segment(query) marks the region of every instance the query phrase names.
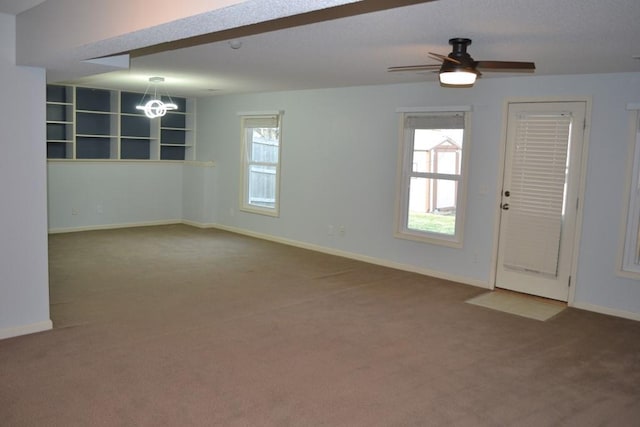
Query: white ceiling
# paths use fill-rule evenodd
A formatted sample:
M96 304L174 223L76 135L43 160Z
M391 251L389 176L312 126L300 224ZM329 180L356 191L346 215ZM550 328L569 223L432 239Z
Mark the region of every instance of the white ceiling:
M427 56L428 51L449 54L448 38L467 37L473 40L468 52L477 60L513 60L534 61L537 67L535 75L578 74L622 72L640 72L640 60L632 58L640 55L640 0L603 0L440 0L236 38L243 43L241 49L232 49L227 40L132 58L130 69L83 78L74 83L144 91L147 76L165 76L167 90L174 95L201 96L220 94L383 84L436 80L436 74L411 72L387 73L388 66L433 63ZM16 11L15 4L40 3L0 0L0 11ZM483 79L509 74L488 72L483 75Z
M0 13L12 15L16 15L37 5L45 1L46 0L0 0Z

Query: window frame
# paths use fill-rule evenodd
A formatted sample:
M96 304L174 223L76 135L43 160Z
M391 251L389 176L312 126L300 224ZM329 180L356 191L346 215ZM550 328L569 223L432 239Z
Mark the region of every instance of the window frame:
M629 127L630 141L627 172L625 183L626 187L625 205L623 209L623 215L621 223L621 242L617 261L619 275L635 279L640 279L640 177L640 104L629 104L626 109L630 111Z
M244 212L252 213L275 217L279 217L280 209L280 187L282 140L282 111L266 111L264 112L244 112L238 113L240 120L240 141L241 145L240 184L240 198L239 209ZM249 144L253 144L253 140L248 140L247 135L248 129L254 129L258 127L246 127L247 122L253 120L271 120L275 118L277 122L278 136L277 162L251 161L249 154ZM250 167L253 165L260 165L270 167L275 167L275 193L274 208L255 204L250 202L249 181Z
M396 185L396 206L394 230L394 236L398 238L458 248L463 247L463 235L468 175L468 163L470 144L470 106L440 107L401 108L397 110L399 118L398 159ZM462 115L464 123L460 170L460 174L448 174L433 172L414 172L412 163L413 137L416 129L410 129L405 126L407 117L416 116L449 116L451 115ZM409 229L407 225L410 199L410 184L413 176L424 178L435 179L444 179L457 182L455 230L453 235ZM406 135L409 129L413 135Z

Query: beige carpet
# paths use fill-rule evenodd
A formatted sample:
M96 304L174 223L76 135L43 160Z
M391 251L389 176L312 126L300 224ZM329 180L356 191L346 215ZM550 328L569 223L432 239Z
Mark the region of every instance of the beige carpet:
M488 292L468 300L465 302L475 305L519 316L541 321L547 321L561 312L566 308L566 305L553 301L547 301L543 299L501 290Z
M544 323L464 303L486 290L223 232L179 225L50 235L50 282L52 331L0 341L0 426L136 426L386 426L631 426L640 420L640 323L568 308Z

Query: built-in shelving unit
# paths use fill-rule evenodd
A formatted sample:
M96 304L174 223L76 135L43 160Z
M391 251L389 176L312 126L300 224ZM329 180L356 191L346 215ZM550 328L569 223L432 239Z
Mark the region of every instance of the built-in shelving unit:
M47 145L47 154L48 158L74 158L74 136L75 132L74 127L74 87L47 85L46 123Z
M47 150L49 159L99 159L130 160L195 160L194 101L188 98L172 97L171 101L177 105L179 109L170 111L164 117L151 119L145 116L141 110L136 109L144 94L124 91L60 85L47 85Z
M77 87L75 101L76 112L75 116L76 120L76 159L105 159L118 158L118 126L117 119L118 111L117 92L108 90Z
M193 114L188 113L194 108L188 105L190 101L184 98L178 99L172 97L172 101L178 106L177 110L169 111L165 116L161 118L160 133L160 155L161 159L174 160L183 160L187 158L189 153L193 148L193 143L194 139L193 134Z
M152 120L145 116L143 112L134 107L140 102L141 94L128 92L121 92L120 134L121 138L120 143L121 151L119 156L123 159L158 159L158 126L152 126L152 123L157 124L158 119Z

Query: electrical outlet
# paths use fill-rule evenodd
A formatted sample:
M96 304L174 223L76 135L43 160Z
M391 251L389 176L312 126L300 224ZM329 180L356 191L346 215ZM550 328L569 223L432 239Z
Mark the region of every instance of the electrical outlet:
M96 208L97 215L98 214L100 215L103 214L103 208L102 204L98 204Z
M78 215L79 213L79 209L77 208L72 208L71 213L73 215Z
M346 229L344 225L341 225L339 228L339 234L342 238L343 237L346 235Z

